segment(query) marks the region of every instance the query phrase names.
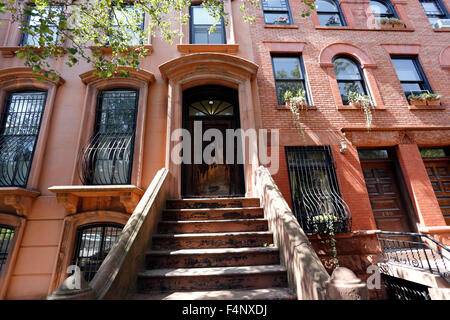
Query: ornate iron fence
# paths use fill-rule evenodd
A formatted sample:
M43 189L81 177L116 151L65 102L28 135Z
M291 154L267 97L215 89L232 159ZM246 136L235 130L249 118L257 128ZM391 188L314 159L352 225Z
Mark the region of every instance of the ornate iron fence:
M431 298L428 291L428 287L423 285L395 277L384 275L383 274L383 278L388 296L390 300L431 300Z
M450 282L450 249L430 236L425 234L416 233L396 232L380 231L377 235L384 262L398 264L409 267L421 269L440 276Z
M305 232L317 234L326 233L329 226L333 226L334 232L349 232L351 229L351 214L348 206L340 195L339 188L330 147L326 146L315 146L313 147L286 147L286 154L294 212L301 226Z

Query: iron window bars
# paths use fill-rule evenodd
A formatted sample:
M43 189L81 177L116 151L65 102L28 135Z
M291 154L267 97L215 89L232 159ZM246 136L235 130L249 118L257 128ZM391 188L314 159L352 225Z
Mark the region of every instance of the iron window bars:
M420 0L420 2L426 15L427 15L429 21L433 27L434 27L437 20L449 18L449 14L444 4L439 0Z
M220 21L215 21L214 17L210 16L206 8L201 5L190 5L190 44L226 44L226 37L225 26L224 21L222 16ZM214 25L216 25L216 29L210 33L210 28Z
M36 35L34 30L40 28L41 22L41 15L35 7L30 7L31 15L28 15L26 20L23 24L26 26L21 38L20 46L30 45L35 46L40 46L39 42L40 42L38 35ZM57 25L59 22L59 15L64 9L64 5L50 5L45 8L42 14L45 17L55 18L55 22L47 26L52 31L52 35L53 39L50 41L53 43L57 41L58 33L58 29ZM46 39L43 44L49 41Z
M265 24L292 24L292 17L290 11L288 0L261 0Z
M346 26L345 20L340 8L338 1L332 0L319 0L315 2L316 7L316 11L321 25L326 26Z
M116 29L122 29L125 27L119 23L122 21L126 21L126 23L129 23L129 19L138 19L132 27L125 28L125 32L129 34L130 38L128 42L129 45L143 45L143 40L136 34L135 29L139 32L143 31L145 27L145 13L137 8L131 3L124 3L119 5L116 4L110 11L111 28ZM120 6L120 10L116 10L117 6Z
M3 268L6 264L11 244L14 237L15 231L14 227L4 225L0 225L0 277L2 272Z
M94 133L87 143L82 147L79 155L78 166L78 170L80 178L83 184L95 185L127 184L131 183L131 176L134 146L136 123L138 104L138 91L127 89L117 89L101 91L98 97L98 103Z
M39 134L47 93L46 92L28 91L7 94L6 105L3 110L2 115L0 133L0 186L7 187L26 187L37 140Z
M284 93L288 90L295 93L300 89L305 90L306 94L306 100L309 104L307 85L306 87L305 73L301 56L283 55L273 55L271 56L276 89L277 93L277 100L279 105L285 105Z
M404 91L406 98L411 94L415 94L416 95L425 92L433 92L430 85L421 66L417 56L390 56L395 69Z
M313 146L309 147L286 147L286 157L294 212L303 230L308 233L317 234L327 233L327 221L333 222L334 232L349 232L351 229L351 214L348 206L340 195L338 183L335 171L331 149L327 146Z
M370 7L375 18L378 23L381 19L390 18L398 18L398 16L394 8L390 2L390 1L381 0L377 1L376 0L372 0L371 2L370 0Z
M110 223L96 223L98 224L93 224L82 226L77 229L75 248L72 260L72 265L77 265L83 273L86 281L91 281L100 267L103 261L113 246L118 240L124 226L118 224Z
M342 100L344 105L348 104L348 94L350 91L357 92L360 94L367 94L367 91L362 71L358 62L351 58L346 56L337 56L333 58L335 76L338 84L341 95Z

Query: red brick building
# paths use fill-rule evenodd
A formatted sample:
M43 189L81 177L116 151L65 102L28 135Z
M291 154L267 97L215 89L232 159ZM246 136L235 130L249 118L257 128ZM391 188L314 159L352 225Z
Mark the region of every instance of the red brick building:
M178 142L173 136L175 130L182 128L194 133L196 121L203 121L203 130L256 129L279 130L279 140L270 144L271 156L278 156L279 169L272 177L326 268L329 261L317 217L335 216L338 261L364 279L368 277L367 268L379 261L380 247L375 230L423 233L448 246L450 242L450 28L450 3L446 0L393 0L389 1L329 0L316 1L317 8L310 17L302 18L301 13L308 8L301 1L269 0L250 12L257 18L253 24L243 23L238 1L228 0L225 7L231 22L209 35L204 29L210 22L201 9L193 9L191 23L183 27L184 37L172 47L156 36L143 44L151 50L140 71L132 70L129 78L102 79L95 76L91 66L81 63L70 69L60 62L53 62L62 75L60 81L39 81L15 54L22 44L33 44L6 15L0 18L4 23L0 28L0 98L2 102L0 220L3 250L1 258L0 299L42 299L55 290L67 276L66 268L89 257L93 273L84 267L90 281L123 227L127 228L161 167L168 170L166 199L231 197L241 200L241 207L258 207L263 204L244 205L243 197L264 200L257 183L258 151L263 142L249 141L255 147L243 164L182 164L174 162L172 156ZM302 129L297 128L283 95L286 90L305 89L307 106L300 113ZM368 129L365 113L349 101L350 91L369 97L372 120ZM424 93L442 94L438 102L421 105L408 100L408 95ZM181 207L174 202L167 206L168 210L192 210L209 206ZM165 222L164 215L150 224L150 236L165 232L155 230L158 220ZM398 18L404 22L396 25L380 24L380 19ZM385 290L369 290L372 298L386 298ZM257 219L249 222L254 231L266 232ZM223 232L243 232L234 220L230 227ZM291 245L276 239L275 244L282 249ZM187 249L201 250L186 240ZM146 254L136 252L137 261ZM274 281L274 287L287 284Z

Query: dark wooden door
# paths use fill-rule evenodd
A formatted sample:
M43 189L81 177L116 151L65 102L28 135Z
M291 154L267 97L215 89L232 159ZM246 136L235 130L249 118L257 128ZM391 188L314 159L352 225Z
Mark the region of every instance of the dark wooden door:
M437 199L441 209L447 225L450 225L450 159L443 159L439 160L435 159L430 160L424 159L424 163L431 183Z
M197 163L183 164L182 169L182 193L183 197L240 196L244 195L243 165L238 160L237 139L233 140L233 150L227 150L226 132L230 129L234 130L240 128L239 117L239 111L236 91L228 88L208 86L194 88L184 93L184 101L183 127L191 133L191 153L194 160L194 139L202 139L201 158L201 163ZM211 145L214 141L203 141L202 137L206 130L214 129L221 133L222 141L215 144L215 149ZM234 157L233 163L227 163L227 155L232 153ZM206 161L204 154L213 156L210 163ZM197 125L202 130L194 129ZM193 135L201 134L200 138Z
M394 164L392 160L373 161L361 162L366 185L375 219L378 229L385 231L412 232L410 221L399 188L398 180L396 176Z

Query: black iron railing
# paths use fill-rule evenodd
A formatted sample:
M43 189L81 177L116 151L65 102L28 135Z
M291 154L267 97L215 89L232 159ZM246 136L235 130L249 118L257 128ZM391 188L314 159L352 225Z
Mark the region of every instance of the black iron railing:
M13 227L2 225L0 225L0 275L1 275L3 268L6 263L10 249L11 244L14 237L14 235L15 231Z
M110 134L100 133L96 133L82 148L79 155L78 166L79 176L83 184L90 185L102 185L125 184L129 184L131 180L132 154L134 139L134 134L118 134L114 133Z
M117 242L124 226L110 223L104 223L102 224L97 224L87 225L77 228L76 245L71 264L79 266L84 275L86 281L90 282L98 270L114 244Z
M418 233L397 232L379 231L377 235L384 262L394 263L409 267L421 269L440 276L450 282L450 249L429 235Z
M316 146L312 147L286 147L286 155L290 181L294 212L303 230L308 233L319 234L328 233L332 226L334 233L345 232L351 231L351 214L348 206L340 195L338 183L334 167L332 154L329 146Z

